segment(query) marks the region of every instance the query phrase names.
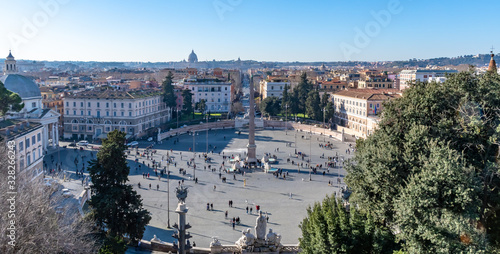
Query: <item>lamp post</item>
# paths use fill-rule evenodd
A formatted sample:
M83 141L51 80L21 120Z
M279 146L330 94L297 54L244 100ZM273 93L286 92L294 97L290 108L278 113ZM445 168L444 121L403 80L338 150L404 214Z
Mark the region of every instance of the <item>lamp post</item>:
M288 127L287 122L287 111L289 106L287 103L285 106L286 110L286 114L285 123L286 121L285 126L285 133L287 136L287 131Z
M176 107L176 112L177 112L176 116L177 120L177 128L179 128L179 109L180 108Z
M312 150L311 148L312 138L312 134L311 125L310 128L310 146L309 161L309 179L311 182L311 165L310 167L311 163L312 156L311 152Z
M170 178L169 163L170 165L169 158L167 158L167 217L168 215L167 223L167 227L170 228L171 228L170 223L170 204L169 200L170 188L169 189Z
M206 154L208 157L208 115L206 115L206 125L207 123L206 130Z
M194 170L196 170L195 157L195 137L196 133L197 132L193 131L193 162L192 160L193 166L193 181L196 177L195 176L196 171Z
M325 120L326 107L323 107L323 127L324 131L323 133L324 137L326 135L326 131Z

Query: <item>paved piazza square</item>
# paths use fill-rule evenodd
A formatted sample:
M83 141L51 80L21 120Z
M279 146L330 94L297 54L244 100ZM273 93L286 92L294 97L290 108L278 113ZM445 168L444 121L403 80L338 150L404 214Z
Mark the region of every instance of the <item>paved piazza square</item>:
M219 170L224 156L239 155L243 158L248 142L248 132L244 130L239 134L237 129L208 131L209 156L214 160L208 164L204 163L203 154L207 149L207 131L199 131L195 137L195 151L196 173L187 163L192 157L193 135L183 135L163 141L161 145L155 145L153 149L157 149L157 153L154 157L158 162L172 148L174 160L178 166L170 165L171 176L170 189L170 225L177 223L175 188L181 180L190 189L186 203L189 209L187 220L193 228L188 230L193 237L189 240L200 247L208 247L213 236L217 236L222 244L233 244L241 235L242 230L249 227L253 229L257 215L256 206L269 216L268 228L282 235L282 244L296 244L301 234L299 224L306 215L306 208L316 201L320 201L326 196L338 191L337 184L337 175L344 176L345 171L341 168L330 169L323 177L324 163L328 157L337 155L347 160L355 153L346 154L349 144L319 135L311 135L306 132L288 131L286 136L284 130L256 130L257 158L261 159L266 152L277 156L278 164L272 165L288 173L285 179L281 177L277 178L270 173L266 173L259 169L243 174L236 174L236 181L232 173L222 173L222 177L227 177L224 184L219 177ZM165 176L159 180L152 169L140 170L134 161L135 157L129 156L130 174L129 181L142 197L145 206L153 215L142 239L149 240L155 235L162 240L170 242L174 241L172 235L176 229L167 229L167 180ZM312 165L323 164L323 168L309 178L307 163L310 147L312 154ZM239 217L242 222L233 229L230 220L234 217ZM307 154L304 158L293 158L295 151ZM329 142L333 144L331 149L322 148L318 145ZM303 163L299 174L298 166L290 164L292 160L296 163ZM150 173L149 179L144 179L141 173ZM207 211L207 203L213 204L213 210ZM207 164L216 168L215 173L208 169ZM185 175L179 173L179 168L186 169ZM252 214L246 212L247 206L252 208ZM198 179L198 183L194 183L194 173ZM233 200L233 206L229 208L229 200ZM147 145L142 143L138 151ZM140 158L139 162L145 161L149 162L144 158ZM334 186L327 185L330 180ZM229 212L226 219L225 211ZM139 182L142 188L137 188ZM227 159L224 166L228 166ZM155 190L159 184L159 191Z

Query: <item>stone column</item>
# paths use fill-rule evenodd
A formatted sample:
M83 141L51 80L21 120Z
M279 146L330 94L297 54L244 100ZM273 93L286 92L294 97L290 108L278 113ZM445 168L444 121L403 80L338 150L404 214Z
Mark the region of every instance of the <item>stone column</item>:
M255 110L254 91L254 87L253 82L250 82L249 86L250 90L249 107L250 105L249 116L249 142L247 146L248 151L247 154L247 163L255 163L257 162L256 155L255 134Z
M188 212L188 208L187 208L185 203L179 203L177 209L174 211L179 214L178 233L178 244L179 252L177 253L184 254L186 253L186 213Z
M55 126L54 124L50 124L52 125L52 147L55 147Z
M48 142L48 131L49 125L44 125L43 128L42 137L43 135L42 139L43 145L43 150L45 151L47 150Z

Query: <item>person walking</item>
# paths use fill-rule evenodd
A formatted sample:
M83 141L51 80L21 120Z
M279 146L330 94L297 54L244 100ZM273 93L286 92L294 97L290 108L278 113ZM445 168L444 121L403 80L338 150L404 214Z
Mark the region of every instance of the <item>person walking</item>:
M225 217L227 220L228 213L227 209L225 212Z
M149 185L149 189L151 189L151 182Z
M246 210L247 215L249 211L249 207L247 205Z
M250 208L250 214L252 214L252 212L253 208L251 206Z
M157 184L157 192L159 189L159 184Z

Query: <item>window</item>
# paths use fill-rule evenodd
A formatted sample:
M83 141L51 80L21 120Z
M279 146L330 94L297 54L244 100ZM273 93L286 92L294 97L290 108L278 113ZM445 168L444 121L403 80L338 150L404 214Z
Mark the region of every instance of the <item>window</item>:
M89 109L88 114L88 116L91 116L91 111Z
M76 115L76 110L74 110L73 113L73 115Z
M69 107L69 102L66 102L66 106Z
M88 107L91 107L91 102L88 102Z
M31 163L31 156L29 152L27 155L27 165L30 165Z
M41 133L38 133L37 136L37 142L40 142L41 138Z
M97 111L97 117L100 117L100 111Z
M97 103L97 107L100 107L100 103L98 101Z
M123 117L124 116L124 112L121 112L121 116Z
M92 131L92 126L88 126L88 131Z
M82 109L81 111L81 115L83 116L84 115L84 111Z
M36 142L36 137L34 134L32 137L32 144L34 145Z
M121 108L124 108L124 103L121 103Z
M25 142L21 141L19 143L19 152L23 151L24 149L24 143Z
M113 103L113 107L116 108L116 103Z
M117 117L116 116L116 112L113 112L113 116Z
M107 133L108 132L110 131L110 127L106 127L105 129Z
M109 103L107 101L106 103L106 107L108 108L109 107Z
M132 108L132 103L129 103L129 108Z
M84 103L82 101L81 103L81 107L84 107Z
M109 116L109 111L106 111L106 116Z
M66 110L66 115L69 115L69 110Z
M36 160L36 155L35 151L32 152L33 156L33 162L37 161Z
M73 130L78 130L78 126L77 125L73 125L73 129L72 127Z
M76 102L73 102L73 106L76 107Z
M129 116L132 116L132 112L130 110L129 112Z

